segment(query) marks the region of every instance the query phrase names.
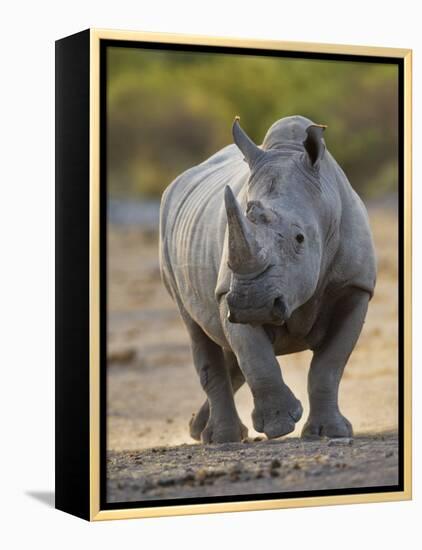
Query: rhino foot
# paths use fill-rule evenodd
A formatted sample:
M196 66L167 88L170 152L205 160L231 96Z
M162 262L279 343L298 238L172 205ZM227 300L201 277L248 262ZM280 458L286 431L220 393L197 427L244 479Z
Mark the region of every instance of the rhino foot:
M207 424L209 417L209 404L207 399L196 414L193 414L189 422L189 429L191 437L199 442L201 439L201 434L204 430Z
M255 408L252 414L253 423L256 431L263 433L270 439L280 437L292 432L295 428L295 423L299 421L303 413L303 409L300 402L286 386L282 395L272 399L268 397L261 402L259 401L255 403Z
M207 424L201 435L201 439L203 443L216 443L239 442L247 438L248 434L248 428L238 419L230 423L224 422L219 425L210 419Z
M329 415L327 413L322 416L310 415L302 431L302 437L307 438L327 437L332 438L336 438L353 437L353 429L351 424L341 413L337 411Z

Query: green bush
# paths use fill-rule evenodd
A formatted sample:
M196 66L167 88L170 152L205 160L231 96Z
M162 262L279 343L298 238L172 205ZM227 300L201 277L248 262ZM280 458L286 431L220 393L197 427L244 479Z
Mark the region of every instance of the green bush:
M257 143L261 142L268 128L278 119L288 115L299 114L328 125L325 136L328 147L342 166L356 190L363 195L374 197L397 189L398 70L395 65L197 53L143 50L115 47L108 50L107 118L108 122L108 177L110 193L116 197L159 196L168 184L182 171L202 161L222 147L232 142L231 125L235 115L240 115L243 127Z

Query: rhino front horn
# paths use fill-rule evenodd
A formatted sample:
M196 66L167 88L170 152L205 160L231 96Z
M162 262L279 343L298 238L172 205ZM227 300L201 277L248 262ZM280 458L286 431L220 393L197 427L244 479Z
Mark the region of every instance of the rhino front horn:
M240 206L233 193L230 187L226 186L224 195L228 226L228 266L233 272L244 275L258 274L265 270L267 266L267 254L264 248L260 247L253 233L253 228L248 220L241 211Z
M246 133L241 127L239 123L239 118L240 117L236 116L233 123L232 130L233 138L235 143L240 150L243 154L246 161L251 169L264 155L264 151L257 146L249 137Z

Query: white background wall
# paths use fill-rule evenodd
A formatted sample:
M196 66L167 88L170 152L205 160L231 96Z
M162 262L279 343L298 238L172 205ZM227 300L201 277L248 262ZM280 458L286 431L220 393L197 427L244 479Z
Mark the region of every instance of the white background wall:
M32 1L20 2L16 0L1 6L0 123L0 212L0 316L1 321L0 442L0 542L8 540L3 548L87 548L161 547L182 545L186 548L261 547L274 544L278 547L341 549L416 547L420 544L421 521L420 440L415 434L414 462L416 466L413 502L349 506L102 523L92 525L54 510L27 493L53 491L53 453L54 285L54 40L89 27L96 27L274 39L405 47L414 48L414 208L415 212L414 301L414 394L415 429L419 427L421 413L420 330L422 302L417 280L422 273L418 242L422 227L420 186L421 116L421 32L417 9L419 2L314 0L282 1L177 0L141 2L100 0L63 2Z

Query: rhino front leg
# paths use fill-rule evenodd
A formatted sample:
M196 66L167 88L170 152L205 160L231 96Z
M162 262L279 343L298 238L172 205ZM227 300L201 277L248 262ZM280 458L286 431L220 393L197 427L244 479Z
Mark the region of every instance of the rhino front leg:
M201 432L201 440L205 443L218 443L234 441L240 441L247 436L247 429L241 422L235 407L231 382L229 372L226 366L222 349L209 338L195 322L191 321L187 323L190 334L194 364L200 379L201 384L207 396L207 401L209 408L209 413L206 424Z
M320 436L335 437L348 437L353 435L352 425L340 412L338 402L338 394L340 381L347 361L356 344L362 329L367 311L369 299L369 293L355 288L351 294L339 301L334 308L329 325L328 331L321 345L314 352L308 377L308 390L310 405L310 413L302 432L302 437L316 437Z
M209 418L210 409L208 400L207 398L196 414L193 415L189 423L190 434L192 438L201 441L201 434L205 428ZM243 375L240 369L235 356L232 352L224 350L224 358L226 367L229 373L233 392L234 395L240 387L244 384L245 380ZM242 430L243 438L247 437L247 429L242 423Z
M293 394L283 380L279 364L275 357L272 345L267 335L261 326L254 327L247 324L233 324L228 321L223 305L222 310L222 322L225 329L226 336L237 359L240 368L251 390L254 401L254 410L252 414L253 424L256 431L263 433L269 438L275 438L288 434L294 430L296 422L300 420L303 411L301 403Z

